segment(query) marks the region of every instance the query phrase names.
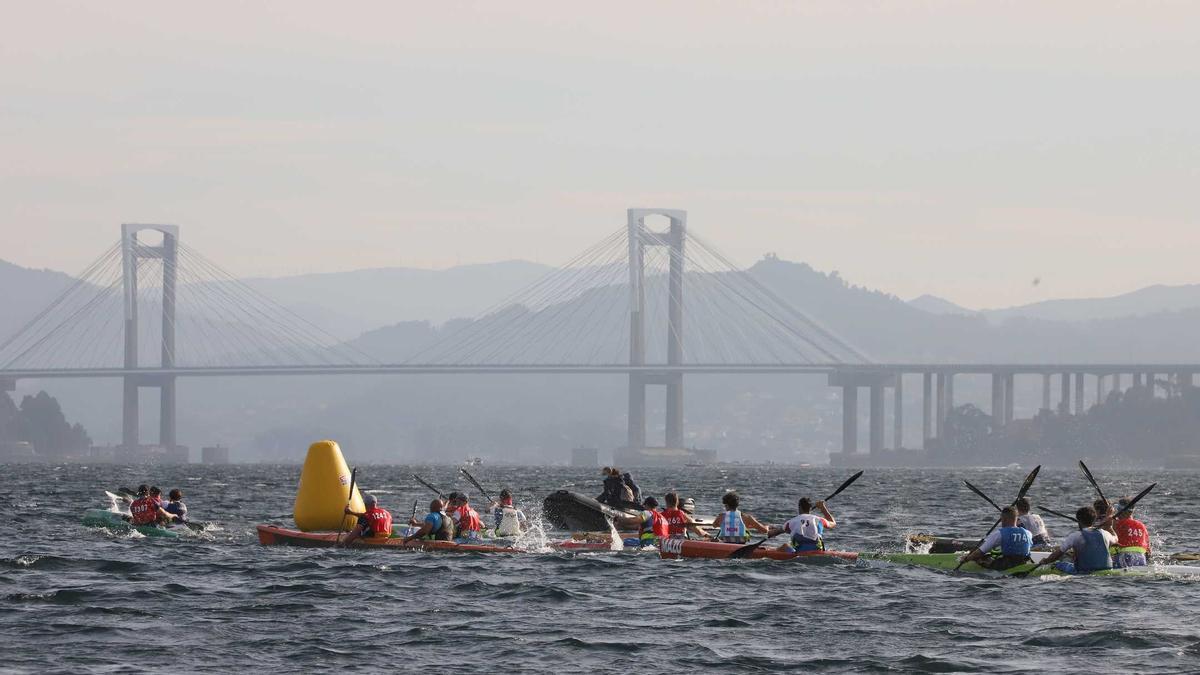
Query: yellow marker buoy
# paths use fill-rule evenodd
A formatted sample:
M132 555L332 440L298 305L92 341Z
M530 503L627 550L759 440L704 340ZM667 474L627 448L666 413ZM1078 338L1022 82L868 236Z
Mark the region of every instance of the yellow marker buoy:
M354 527L356 518L342 515L348 501L353 510L362 512L365 508L356 485L351 499L350 493L351 473L337 443L331 440L323 440L312 444L309 448L302 470L294 507L294 518L297 528L303 531L336 530L343 526L348 530Z

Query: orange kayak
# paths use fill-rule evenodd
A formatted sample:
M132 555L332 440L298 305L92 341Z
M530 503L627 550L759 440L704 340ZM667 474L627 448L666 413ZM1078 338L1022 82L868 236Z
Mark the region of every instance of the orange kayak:
M697 558L726 559L735 551L743 546L742 544L686 539L667 539L660 544L660 556L664 559ZM805 558L829 562L852 562L858 559L858 553L839 551L807 551L801 552L782 550L764 545L753 551L749 558L758 559L789 560L799 558Z
M511 546L482 543L478 544L462 544L449 541L434 541L416 540L406 543L403 538L394 536L390 538L360 538L351 543L351 548L381 548L397 550L407 550L468 553L492 553L511 554L525 553L529 551ZM286 545L305 547L326 548L337 546L338 534L333 532L305 532L268 525L257 525L259 543L265 546ZM608 542L568 541L549 544L551 548L563 550L607 550L611 547Z

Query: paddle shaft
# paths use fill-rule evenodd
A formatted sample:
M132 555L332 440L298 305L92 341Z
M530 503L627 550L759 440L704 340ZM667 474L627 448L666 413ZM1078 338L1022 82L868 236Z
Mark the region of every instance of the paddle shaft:
M1097 492L1100 498L1106 502L1108 501L1090 470L1082 460L1079 460L1079 466L1085 476Z
M413 474L413 478L421 484L432 491L440 498L445 498L445 493L444 493L424 480L416 474Z
M352 503L354 491L356 483L356 476L357 468L355 467L352 472L346 506L343 512L339 525L338 535L336 541L337 545L340 545L341 536L345 528L345 509L348 509Z
M460 472L472 483L489 502L495 502L496 500L492 498L477 480L467 471L463 468L460 468Z

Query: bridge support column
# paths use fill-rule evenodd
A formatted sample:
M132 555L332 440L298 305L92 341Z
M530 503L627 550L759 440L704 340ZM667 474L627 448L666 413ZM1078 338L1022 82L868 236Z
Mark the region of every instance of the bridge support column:
M884 421L885 410L884 389L882 383L875 383L870 386L870 408L869 413L870 425L869 444L871 453L880 453L884 448Z
M1051 410L1051 374L1042 374L1042 410L1047 411Z
M1074 394L1075 412L1076 415L1082 415L1085 409L1084 394L1084 373L1079 372L1075 374L1075 390Z
M991 409L992 425L994 429L998 429L1004 425L1004 377L999 373L992 373L991 378Z
M927 372L922 375L923 382L922 413L922 431L923 435L922 449L928 449L930 439L934 436L933 423L933 373Z
M893 404L893 448L899 450L903 448L903 373L898 373L895 380Z
M1004 425L1011 424L1014 418L1015 388L1015 374L1010 373L1005 376L1004 392Z
M842 453L852 454L858 452L858 387L854 386L842 386L842 413L843 417L842 440Z
M1060 374L1060 397L1058 409L1060 414L1066 415L1071 413L1070 373L1064 372Z
M1096 377L1096 405L1100 405L1104 403L1105 393L1106 376L1099 373Z
M936 435L939 439L945 435L946 410L946 382L947 378L945 373L938 372L937 377L936 408Z
M16 390L16 380L9 378L0 378L0 392L11 392Z

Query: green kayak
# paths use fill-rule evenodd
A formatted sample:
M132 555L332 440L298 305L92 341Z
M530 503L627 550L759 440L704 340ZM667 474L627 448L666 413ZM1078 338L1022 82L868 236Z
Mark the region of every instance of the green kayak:
M135 530L146 536L163 537L180 537L180 532L173 528L165 528L154 526L134 526L128 520L128 515L103 509L90 509L84 512L81 522L84 526L101 527L116 531L126 532Z
M1040 567L1029 576L1117 576L1166 574L1188 576L1200 576L1200 566L1178 565L1149 565L1151 566L1096 571L1085 575L1073 575L1058 570L1051 566ZM932 554L896 554L878 553L876 554L864 554L859 558L878 560L899 564L916 566L948 571L953 571L958 565L960 554L954 553ZM962 566L958 571L963 573L997 575L1012 575L1028 571L1034 567L1033 562L1000 571L992 570L972 562ZM1030 555L1037 562L1049 555L1043 552L1035 552Z

